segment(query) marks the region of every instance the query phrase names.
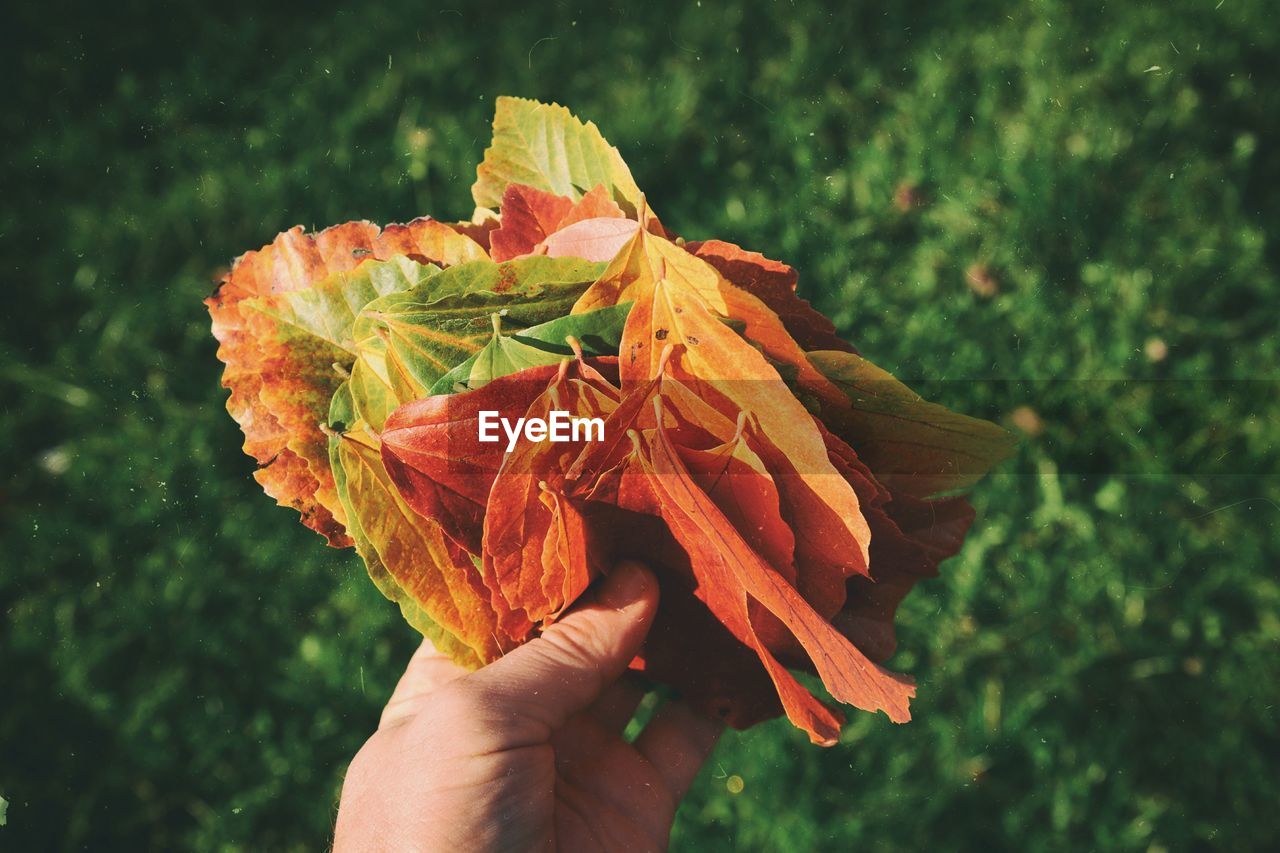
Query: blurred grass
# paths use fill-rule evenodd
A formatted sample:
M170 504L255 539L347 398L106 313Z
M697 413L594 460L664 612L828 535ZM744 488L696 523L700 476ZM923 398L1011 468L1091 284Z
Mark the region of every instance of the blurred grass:
M922 688L908 727L857 714L841 747L821 752L781 721L724 740L679 815L678 849L1018 848L1261 849L1280 842L1276 773L1280 679L1277 278L1280 224L1280 45L1270 4L1238 0L1149 4L938 2L925 12L863 3L833 11L802 0L729 9L703 4L432 9L392 2L351 15L314 3L305 14L138 5L18 8L5 30L0 314L0 521L6 557L0 580L0 794L10 802L0 849L316 849L325 846L343 766L370 729L415 640L349 555L330 551L257 490L224 403L202 299L229 259L291 225L464 216L496 94L556 99L597 122L624 154L664 221L688 237L722 236L796 264L804 290L870 356L949 404L1030 430L1019 458L977 492L981 521L965 551L905 607L898 667L915 673Z

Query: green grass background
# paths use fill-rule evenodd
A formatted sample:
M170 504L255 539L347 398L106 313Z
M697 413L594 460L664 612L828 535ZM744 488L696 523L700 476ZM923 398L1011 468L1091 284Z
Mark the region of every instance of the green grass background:
M369 731L415 640L349 553L334 552L259 492L224 401L202 299L231 258L292 225L470 215L469 189L499 93L559 101L597 122L624 155L664 221L688 238L722 236L797 265L803 290L871 357L952 406L1005 422L1029 405L1044 426L975 497L981 519L966 549L904 607L897 666L919 677L914 723L855 714L841 746L821 751L782 721L725 738L681 810L674 833L677 849L1260 849L1280 843L1280 582L1279 380L1280 376L1280 36L1272 3L1254 0L1153 3L981 2L726 5L702 3L372 5L347 13L320 2L292 12L134 3L10 8L3 38L0 372L0 794L10 802L0 849L323 849L345 763ZM971 264L986 268L1000 292L983 299L965 281ZM893 201L906 182L923 202L904 212ZM1163 361L1147 356L1151 338L1168 346Z

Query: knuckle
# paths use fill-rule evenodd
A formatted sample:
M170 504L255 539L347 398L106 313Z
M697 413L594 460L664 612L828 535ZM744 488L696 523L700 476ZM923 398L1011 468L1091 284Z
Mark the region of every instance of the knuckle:
M599 662L607 654L607 643L589 626L574 620L567 620L556 625L554 629L543 636L554 652L557 662L562 665L567 663L577 668L592 670L598 666Z
M457 687L447 686L438 690L431 698L427 712L419 716L427 723L433 726L442 720L463 721L475 718L482 713L485 704L476 691Z

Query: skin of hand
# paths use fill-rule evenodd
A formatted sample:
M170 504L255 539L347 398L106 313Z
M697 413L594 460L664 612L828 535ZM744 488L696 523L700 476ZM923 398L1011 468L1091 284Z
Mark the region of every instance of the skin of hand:
M676 700L661 707L633 744L621 737L645 690L625 668L639 650L657 609L658 585L653 575L639 564L624 562L542 635L475 673L462 670L425 641L413 658L382 715L379 729L358 752L348 769L339 804L334 851L571 850L665 850L677 806L723 728Z

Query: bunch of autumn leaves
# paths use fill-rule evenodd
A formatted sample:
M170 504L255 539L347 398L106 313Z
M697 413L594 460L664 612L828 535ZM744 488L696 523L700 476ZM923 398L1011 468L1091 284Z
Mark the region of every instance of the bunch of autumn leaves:
M795 295L796 273L785 265L721 241L683 242L654 217L616 149L562 107L506 97L498 100L494 140L477 172L474 221L450 224L426 218L382 229L360 221L309 235L296 227L241 258L208 302L230 402L264 489L337 547L355 546L379 587L417 628L463 665L479 667L538 634L620 558L635 557L654 567L663 589L656 623L634 667L730 725L745 727L782 711L816 743L835 743L843 717L803 687L790 670L815 671L834 700L906 721L912 681L880 666L894 649L893 612L912 586L958 549L973 517L969 503L956 496L1009 451L1003 430L924 401L840 340L829 322ZM479 441L479 413L547 418L553 409L605 421L603 441L490 443Z

